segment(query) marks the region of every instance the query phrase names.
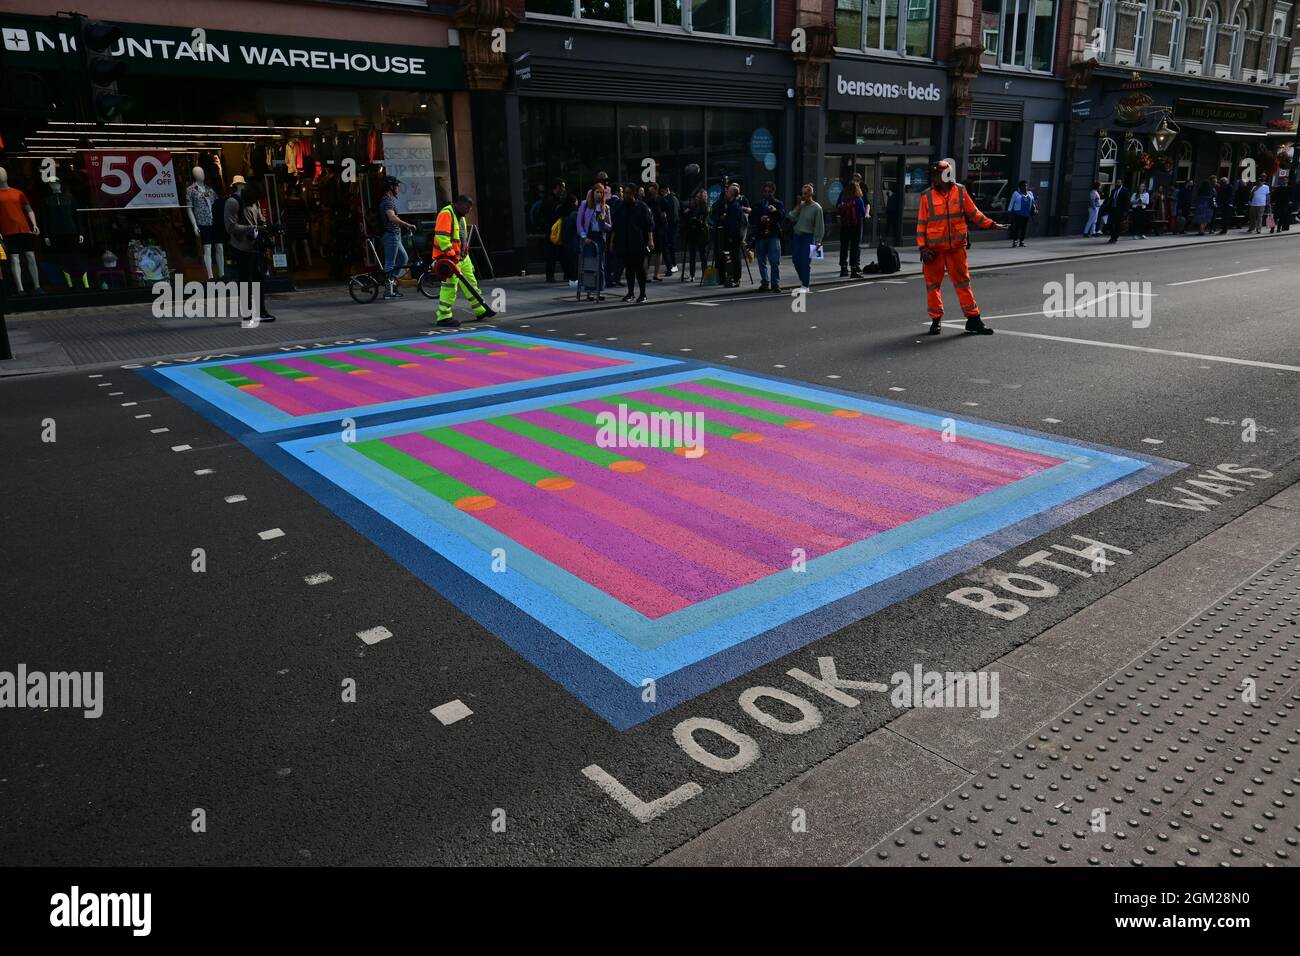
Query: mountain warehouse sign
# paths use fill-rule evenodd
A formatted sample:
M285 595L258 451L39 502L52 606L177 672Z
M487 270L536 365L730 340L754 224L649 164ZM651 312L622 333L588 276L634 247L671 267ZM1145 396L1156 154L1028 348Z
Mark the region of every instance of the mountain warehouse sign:
M251 34L119 23L123 36L109 53L127 62L127 76L137 74L261 80L265 82L281 82L416 89L456 89L465 85L459 48L413 47L322 39ZM0 16L0 37L6 62L27 69L80 70L76 34L69 22L53 18Z
M833 61L830 65L827 98L829 108L859 112L880 112L935 116L943 114L948 93L947 76L943 71L872 63L842 62Z

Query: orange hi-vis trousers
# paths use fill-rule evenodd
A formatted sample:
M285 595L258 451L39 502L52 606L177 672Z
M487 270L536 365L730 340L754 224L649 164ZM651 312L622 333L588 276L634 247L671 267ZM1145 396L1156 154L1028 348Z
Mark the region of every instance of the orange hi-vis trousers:
M945 272L951 277L963 314L968 318L980 315L972 289L966 249L963 244L952 248L936 248L934 258L929 262L921 263L926 287L928 311L931 321L939 321L943 315L943 305L941 287Z

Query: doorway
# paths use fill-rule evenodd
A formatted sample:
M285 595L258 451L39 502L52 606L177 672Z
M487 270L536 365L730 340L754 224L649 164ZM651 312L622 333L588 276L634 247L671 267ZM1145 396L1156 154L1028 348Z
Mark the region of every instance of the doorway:
M865 200L869 206L868 217L864 225L863 244L872 249L883 241L895 246L914 237L920 195L928 185L929 154L900 155L880 153L826 155L821 195L828 199L827 222L839 225L835 208L846 186L855 174L860 175Z

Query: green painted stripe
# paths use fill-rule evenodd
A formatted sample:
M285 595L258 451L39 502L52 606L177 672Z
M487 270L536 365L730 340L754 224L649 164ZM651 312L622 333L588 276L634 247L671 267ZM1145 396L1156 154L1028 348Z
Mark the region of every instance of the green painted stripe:
M461 498L482 495L482 492L445 473L433 468L416 458L377 439L353 443L353 448L373 461L415 484L439 498L453 504Z
M252 362L257 367L274 373L275 374L296 380L305 377L309 377L309 373L298 369L293 368L271 360Z
M304 356L305 360L336 370L346 372L358 369L359 367L343 361L324 355L315 355L313 356Z
M752 387L738 385L720 380L707 378L698 380L700 384L722 389L731 392L755 397L791 406L829 414L841 409L835 406L804 399L788 396L783 394Z
M467 342L460 342L453 340L441 340L436 344L440 347L444 347L479 353L486 353L497 350L470 344Z
M624 460L625 456L511 416L501 416L496 418L486 419L487 423L504 429L576 458L606 467L615 462Z
M784 416L755 409L740 404L667 387L662 387L649 390L658 393L708 407L730 412L749 418L773 424L783 424L794 419L790 416Z
M391 348L426 358L431 358L437 360L446 360L452 357L436 353L431 353L415 346L391 346Z
M358 350L345 353L350 356L369 360L392 366L400 366L408 360L402 358L390 356L374 352L363 350Z
M451 428L439 428L421 432L425 436L512 477L533 485L546 478L563 477L558 474L517 456L512 453L458 432Z
M587 411L569 406L552 406L544 410L580 423L599 428L601 424L596 415ZM631 410L637 410L649 413L656 411L672 413L668 408L628 398L622 398L618 401L612 399L597 399L615 408L621 403L625 405ZM703 428L708 433L730 438L732 436L745 430L722 423L710 421L706 417L703 421ZM627 430L623 429L620 438L626 440Z
M248 378L240 373L221 367L208 367L203 370L208 374L227 384L237 387L248 384L255 384L254 380Z

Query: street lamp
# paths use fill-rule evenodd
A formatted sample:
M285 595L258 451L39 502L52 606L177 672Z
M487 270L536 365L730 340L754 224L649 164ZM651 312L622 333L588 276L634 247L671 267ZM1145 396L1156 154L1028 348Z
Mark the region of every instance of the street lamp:
M1178 134L1179 130L1175 127L1171 127L1167 114L1162 116L1161 124L1152 135L1152 143L1157 153L1166 151Z

